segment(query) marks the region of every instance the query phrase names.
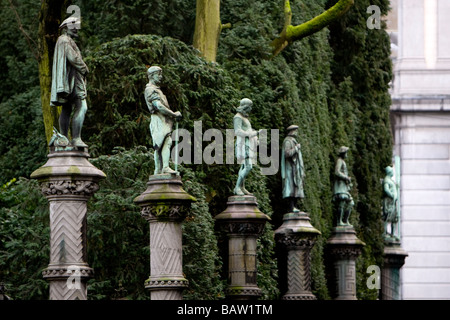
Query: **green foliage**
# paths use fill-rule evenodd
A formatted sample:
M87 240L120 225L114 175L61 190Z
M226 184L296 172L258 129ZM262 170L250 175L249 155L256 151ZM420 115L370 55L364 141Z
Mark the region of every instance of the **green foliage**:
M138 207L133 203L133 199L138 196L140 190L145 190L145 182L149 170L147 154L145 148L126 152L122 149L115 149L112 156L101 156L90 161L107 175L107 179L101 182L99 190L89 203L88 212L88 260L90 265L95 271L95 279L90 280L88 290L89 296L93 299L107 298L112 299L124 298L135 299L144 299L147 295L144 290L143 284L149 273L148 224L140 216Z
M0 183L5 183L14 177L27 176L45 162L47 150L42 119L42 111L40 106L39 93L39 87L35 86L22 93L17 94L0 104L0 136L0 171Z
M119 0L97 1L85 1L77 0L72 2L80 7L83 23L80 35L86 39L85 45L89 47L94 47L117 38L121 38L131 34L157 34L163 36L169 36L187 43L192 42L195 22L195 6L196 0Z
M47 201L40 193L37 181L28 180L24 178L12 181L0 187L0 282L4 282L8 290L7 294L14 300L47 299L48 295L48 283L42 277L41 271L48 265L49 257L49 229L48 224L49 218Z
M31 0L14 0L12 9L9 0L0 0L0 70L3 70L0 74L0 103L5 101L15 94L21 93L39 84L37 62L34 54L37 50L36 45L33 41L36 41L38 26L38 11L40 6L39 2ZM23 32L19 30L19 22L16 15L16 11L19 17ZM28 34L29 40L24 34Z

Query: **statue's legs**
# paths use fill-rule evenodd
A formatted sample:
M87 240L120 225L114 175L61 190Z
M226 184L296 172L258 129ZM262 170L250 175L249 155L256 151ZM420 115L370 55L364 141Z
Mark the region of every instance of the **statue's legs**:
M354 203L352 199L351 198L346 200L345 201L345 208L343 213L343 217L342 221L344 225L350 225L349 221L349 217L351 213Z
M246 158L244 164L243 162L240 168L238 177L234 191L235 195L239 195L252 194L244 188L245 179L246 177L252 169L252 165L249 158Z
M154 162L155 166L154 173L156 175L161 173L161 163L160 146L159 148L156 144L154 147Z
M399 240L399 236L397 234L396 236L396 231L398 227L398 225L396 221L394 220L390 222L392 223L390 224L391 228L390 234L393 239L395 239Z
M72 111L72 106L69 102L69 104L63 104L62 107L61 113L59 118L59 122L60 132L63 135L68 138L68 134L70 122L70 118Z
M344 225L343 221L345 206L345 200L339 200L338 207L338 218L337 225L339 226Z
M172 143L172 139L170 135L170 133L166 138L163 145L161 152L162 160L162 173L175 173L175 171L170 168L169 165L170 154L170 150Z
M244 180L243 174L245 166L245 164L242 164L239 171L238 176L238 177L235 188L234 189L234 194L237 195L244 195L244 193L241 188L241 187L243 183L243 178Z
M76 99L74 104L75 106L75 111L74 115L72 119L72 145L82 147L87 147L87 146L81 139L81 131L87 109L87 104L86 99Z
M289 211L287 212L300 212L300 210L295 207L297 198L293 197L289 197L288 199L289 207Z

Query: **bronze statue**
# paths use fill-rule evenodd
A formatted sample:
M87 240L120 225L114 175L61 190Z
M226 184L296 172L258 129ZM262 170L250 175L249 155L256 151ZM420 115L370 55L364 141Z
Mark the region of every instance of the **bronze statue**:
M283 142L281 158L281 172L283 189L282 190L282 196L289 201L289 212L301 212L295 206L297 199L302 199L305 197L304 192L304 186L305 172L300 144L296 140L298 125L292 125L287 128L287 135Z
M86 96L86 76L89 71L87 66L83 60L79 49L74 40L78 37L78 31L80 24L79 18L71 17L62 22L60 26L61 34L58 39L55 47L52 70L52 80L50 106L62 106L59 122L60 131L63 136L68 137L71 113L74 109L74 114L72 118L72 125L71 132L72 138L71 145L77 147L88 147L81 139L81 132L87 109Z
M397 186L393 178L393 168L389 166L385 168L386 177L383 180L383 195L384 193L383 202L383 212L384 228L384 232L385 238L399 240L395 233L398 221L397 203L398 199ZM389 223L391 226L389 234L387 230Z
M236 137L235 150L236 158L241 165L238 177L234 191L234 195L248 195L252 194L245 188L245 179L251 170L253 163L256 163L256 150L258 142L258 131L253 130L248 117L252 109L252 100L245 98L240 101L240 106L236 109L237 113L233 118L234 130Z
M155 167L154 174L177 173L169 167L170 151L172 143L171 135L174 122L182 117L181 113L179 111L173 112L170 108L166 97L161 90L159 86L162 78L162 69L157 66L152 66L147 71L149 82L146 86L145 91L145 99L151 115L150 131L153 143L154 151L154 157Z
M336 161L334 173L335 177L333 192L333 200L337 203L338 213L338 219L337 226L350 226L349 219L354 203L353 199L350 193L352 186L351 178L348 174L348 170L347 166L345 162L345 158L347 157L348 147L342 146L338 151L338 157Z

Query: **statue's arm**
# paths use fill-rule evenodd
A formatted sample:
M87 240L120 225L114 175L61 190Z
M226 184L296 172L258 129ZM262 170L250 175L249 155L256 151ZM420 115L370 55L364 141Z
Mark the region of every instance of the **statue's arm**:
M284 147L285 157L288 158L293 157L297 152L296 144L295 146L292 142L293 141L286 141Z
M257 136L258 132L253 130L244 130L242 127L243 122L241 117L239 116L235 116L233 120L233 121L235 136L247 137L251 138Z
M70 43L66 42L65 45L65 50L67 59L72 66L76 69L83 75L87 74L88 73L88 69L82 58L80 53L73 49Z
M176 118L181 116L181 113L179 112L174 112L164 105L161 101L159 96L155 91L150 97L151 103L154 108L163 115L166 116L173 117L171 118Z
M244 137L249 135L242 129L242 120L240 117L236 116L233 120L234 130L236 136L239 136Z
M394 195L391 191L390 186L388 182L384 182L383 185L384 191L386 196L390 197L390 198L394 199Z
M350 178L347 176L342 172L341 173L341 168L343 160L339 158L338 159L336 162L335 169L335 173L336 177L342 180L344 180L348 182L350 182Z

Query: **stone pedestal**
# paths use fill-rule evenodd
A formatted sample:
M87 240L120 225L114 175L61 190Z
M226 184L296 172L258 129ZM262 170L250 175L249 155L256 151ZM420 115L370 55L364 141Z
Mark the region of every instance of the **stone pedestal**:
M261 295L261 291L257 285L257 238L262 234L265 224L270 218L258 209L256 197L249 195L243 196L232 196L228 198L227 207L225 211L217 215L215 219L221 229L228 236L228 287L226 291L226 295L227 299L240 300L249 300L256 299Z
M285 300L315 300L316 298L311 291L311 271L310 267L311 257L310 252L315 243L317 236L321 234L319 230L316 229L311 225L309 215L303 211L298 213L288 213L283 216L283 223L275 232L275 237L277 244L278 257L280 261L279 266L280 279L285 283L280 283L280 288L285 292L281 299Z
M142 216L149 222L150 228L150 277L145 283L145 287L150 290L150 294L151 300L182 300L183 291L188 285L188 280L184 278L182 267L182 223L185 218L191 202L196 201L196 199L190 195L183 189L181 177L175 174L160 174L150 176L146 191L133 200L140 206Z
M381 273L381 300L401 300L400 287L400 270L404 263L405 259L408 255L400 246L400 242L393 241L385 242L384 257L384 264Z
M87 200L99 189L98 182L105 177L105 174L94 166L88 161L89 155L86 148L78 148L74 150L64 150L56 151L51 147L47 163L32 173L31 178L38 180L41 186L41 191L48 198L50 210L50 262L48 266L43 272L43 277L49 282L50 300L87 300L87 294L86 282L93 275L93 271L87 264L86 227Z
M361 248L366 244L357 238L355 230L352 226L338 226L334 228L331 236L327 242L327 246L330 254L333 260L336 278L336 295L335 300L357 300L356 295L356 259L361 253Z

